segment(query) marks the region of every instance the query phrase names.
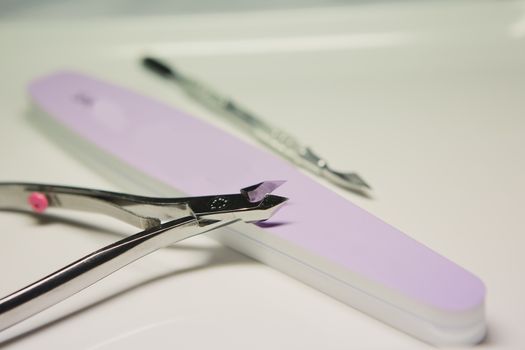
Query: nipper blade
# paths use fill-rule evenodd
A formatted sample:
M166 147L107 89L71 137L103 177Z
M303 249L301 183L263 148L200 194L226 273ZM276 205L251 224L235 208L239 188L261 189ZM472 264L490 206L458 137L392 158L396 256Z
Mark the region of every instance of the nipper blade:
M260 201L268 194L272 192L277 188L286 182L282 180L274 180L272 181L264 181L254 185L246 187L241 189L241 193L247 197L250 202L256 202Z

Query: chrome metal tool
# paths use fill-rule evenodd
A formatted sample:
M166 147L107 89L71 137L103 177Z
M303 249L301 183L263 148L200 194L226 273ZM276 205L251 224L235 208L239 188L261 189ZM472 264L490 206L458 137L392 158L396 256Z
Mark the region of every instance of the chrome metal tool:
M143 65L151 71L177 84L192 98L209 109L223 116L236 125L240 127L269 148L307 170L318 175L339 186L365 196L369 195L371 188L357 173L336 171L329 166L326 160L318 155L309 147L302 144L290 134L267 123L259 117L239 105L231 99L222 95L198 82L156 58L146 57L142 61Z
M0 299L0 331L5 329L67 298L134 261L152 252L184 239L239 221L254 222L269 219L283 204L288 198L267 194L283 182L269 181L242 189L240 194L233 194L178 198L156 198L81 188L40 184L22 183L0 183L0 209L32 210L41 214L49 207L79 210L108 215L142 229L142 231L98 250L39 280L18 291Z

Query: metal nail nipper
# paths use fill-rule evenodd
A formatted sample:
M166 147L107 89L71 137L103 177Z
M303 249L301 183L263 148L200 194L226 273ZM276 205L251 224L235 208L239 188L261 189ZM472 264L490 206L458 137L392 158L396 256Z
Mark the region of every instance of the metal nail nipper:
M184 239L216 229L239 221L254 222L269 219L288 198L267 194L283 182L269 181L242 189L240 194L233 194L178 198L156 198L81 188L40 184L22 183L0 183L0 208L6 208L42 212L49 207L71 209L103 214L116 218L144 230L98 250L31 284L5 297L0 300L0 331L5 329L71 296L134 261L152 252Z

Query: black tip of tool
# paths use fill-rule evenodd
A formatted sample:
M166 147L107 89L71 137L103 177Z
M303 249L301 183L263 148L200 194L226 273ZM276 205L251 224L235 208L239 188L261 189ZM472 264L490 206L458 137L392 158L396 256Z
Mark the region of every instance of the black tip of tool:
M166 78L177 78L176 72L173 70L171 68L161 61L155 58L149 57L143 57L142 62L143 66L157 74L162 76Z

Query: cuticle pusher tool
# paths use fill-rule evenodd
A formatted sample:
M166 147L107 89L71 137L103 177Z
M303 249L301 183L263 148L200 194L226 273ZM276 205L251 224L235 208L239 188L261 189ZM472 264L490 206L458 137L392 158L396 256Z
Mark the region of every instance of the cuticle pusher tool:
M5 208L24 210L32 210L40 214L50 207L85 211L107 215L142 229L142 231L100 249L33 283L5 297L0 300L0 331L10 327L39 312L71 296L134 261L152 252L184 239L216 229L239 221L256 222L268 219L283 205L288 198L267 194L282 183L281 181L268 181L244 189L238 194L233 194L177 198L156 198L82 188L28 183L0 183L0 209Z
M218 113L247 132L267 147L301 167L328 180L334 184L368 198L371 188L356 172L342 172L332 169L325 159L316 154L311 148L302 144L294 137L288 133L269 124L261 118L238 104L231 99L222 95L170 66L156 58L146 57L142 60L143 65L151 71L175 83L187 93L193 99L211 110Z

